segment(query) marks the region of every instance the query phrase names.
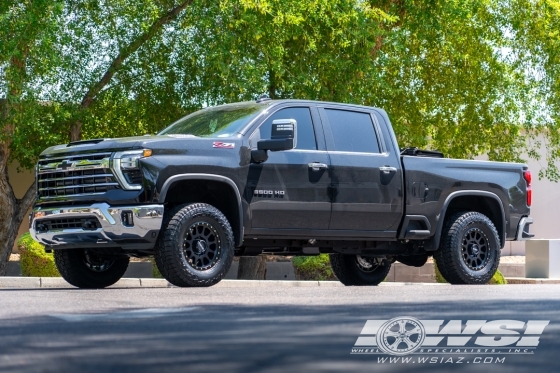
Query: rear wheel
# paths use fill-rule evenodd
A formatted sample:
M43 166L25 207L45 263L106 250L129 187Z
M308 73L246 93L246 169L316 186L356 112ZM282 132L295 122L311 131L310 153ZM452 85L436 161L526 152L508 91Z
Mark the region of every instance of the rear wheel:
M123 276L127 269L129 262L129 257L125 256L119 257L110 257L101 255L93 250L83 249L70 249L66 250L54 250L54 258L57 268L64 279L72 285L81 288L104 288L114 284Z
M434 257L439 270L446 281L452 284L485 284L489 282L497 270L500 260L500 241L496 228L489 218L479 212L460 212L451 216L446 220L439 250L435 252Z
M219 282L229 271L234 255L234 241L232 229L226 217L216 208L207 204L197 203L178 206L168 213L162 227L163 231L160 235L155 251L155 259L157 266L161 273L171 284L182 287L197 287L210 286Z
M391 263L383 258L365 257L357 255L330 254L330 262L334 273L341 283L347 286L360 286L377 285L385 279L391 267Z

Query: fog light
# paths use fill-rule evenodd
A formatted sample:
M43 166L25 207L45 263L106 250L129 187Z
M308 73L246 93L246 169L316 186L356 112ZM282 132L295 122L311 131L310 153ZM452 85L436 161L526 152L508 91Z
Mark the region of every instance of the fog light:
M121 218L123 226L128 227L133 227L134 225L133 216L133 212L131 211L123 211L121 214Z

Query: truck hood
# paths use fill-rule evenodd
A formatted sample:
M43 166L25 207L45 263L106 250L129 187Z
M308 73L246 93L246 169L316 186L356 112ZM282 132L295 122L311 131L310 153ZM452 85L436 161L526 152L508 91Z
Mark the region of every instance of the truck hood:
M66 144L53 146L46 149L40 154L40 159L58 157L66 155L87 154L105 152L113 152L148 148L153 150L154 155L161 154L172 154L189 153L190 150L197 150L217 148L239 148L241 144L241 135L235 137L221 138L202 138L190 135L166 135L160 136L157 135L153 136L142 136L118 138L98 139L79 141Z

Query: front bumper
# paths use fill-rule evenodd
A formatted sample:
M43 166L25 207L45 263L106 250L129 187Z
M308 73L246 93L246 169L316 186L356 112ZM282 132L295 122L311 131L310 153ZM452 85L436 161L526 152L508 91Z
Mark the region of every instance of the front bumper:
M113 207L105 203L97 203L86 206L79 206L50 208L38 207L34 208L30 217L30 232L32 237L40 243L51 248L60 248L85 247L89 248L106 247L120 247L124 249L146 250L153 248L162 224L164 206L157 204L150 205L118 206Z
M533 224L533 219L530 217L522 217L519 222L516 235L516 241L521 241L528 240L533 237L534 237L534 234L529 233L529 225Z

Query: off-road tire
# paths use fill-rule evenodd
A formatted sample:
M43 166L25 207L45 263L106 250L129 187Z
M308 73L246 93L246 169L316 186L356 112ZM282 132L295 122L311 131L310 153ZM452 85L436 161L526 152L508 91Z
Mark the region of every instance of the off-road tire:
M438 268L445 280L452 284L487 284L492 278L499 266L501 246L497 230L491 220L486 216L478 212L460 212L452 215L445 221L440 246L434 255ZM477 248L476 255L471 251L474 244Z
M103 269L93 270L90 262L86 256L87 250L81 249L63 249L59 250L54 250L54 259L57 269L65 280L70 284L79 288L93 288L95 289L104 288L114 284L123 276L128 267L129 261L129 257L125 256L105 259L107 268ZM97 258L102 260L104 259L99 257Z
M365 271L358 263L358 256L354 255L337 254L330 254L330 261L333 272L340 282L347 286L375 286L382 282L386 277L391 267L391 262L383 259L378 264L374 264L370 271ZM371 260L371 258L366 258L366 260Z
M154 254L156 264L160 272L167 281L176 286L183 287L206 287L214 285L223 279L229 270L234 256L234 238L232 229L226 217L217 209L211 205L200 203L180 205L166 212ZM198 260L193 251L193 242L194 242L204 241L202 244L206 251L202 251L201 256L207 251L210 256L210 250L214 253L212 258ZM192 237L200 230L200 235L210 237L209 241L202 239L197 241ZM203 261L208 259L209 263Z

